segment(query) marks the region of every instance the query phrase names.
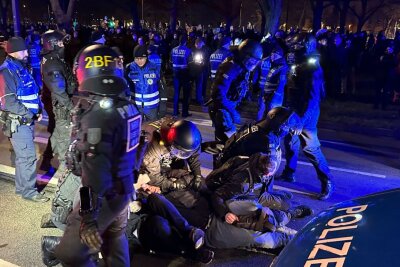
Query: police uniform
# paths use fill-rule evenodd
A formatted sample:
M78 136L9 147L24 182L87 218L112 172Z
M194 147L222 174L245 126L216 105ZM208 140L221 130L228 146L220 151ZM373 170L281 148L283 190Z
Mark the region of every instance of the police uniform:
M40 195L35 187L36 181L36 151L34 141L34 120L40 115L42 106L39 96L39 88L26 67L20 60L8 56L0 68L0 80L1 116L4 122L3 129L4 134L9 137L16 155L16 168L15 175L16 193L20 195L24 198L43 202L49 200ZM27 50L24 40L18 37L11 37L7 43L6 51L9 53L20 51Z
M212 82L215 79L218 68L221 63L228 57L232 55L232 54L230 50L223 47L220 48L215 51L215 52L210 55L210 60L209 58L210 64L210 68Z
M266 107L264 99L264 90L269 71L270 71L271 67L271 61L270 57L265 57L267 58L262 59L261 63L257 71L258 76L258 80L257 84L260 92L258 100L259 108L257 115L257 120L261 120L266 110Z
M40 57L41 45L37 42L35 41L38 37L34 35L30 38L34 38L35 39L28 43L28 54L29 52L28 60L29 64L32 69L32 75L40 89L41 87L42 89L42 80L40 68L40 64L41 60Z
M284 97L284 90L286 83L288 71L289 70L287 65L283 60L278 63L272 62L271 67L266 78L263 90L264 90L263 96L263 100L265 109L263 116L264 118L270 110L276 107L282 106Z
M100 45L94 45L83 50L77 60L77 76L79 84L79 90L90 93L89 98L80 100L75 133L78 137L72 142L67 159L70 170L81 177L83 187L92 189L88 199L81 199L81 206L76 205L68 218L68 224L60 243L55 248L55 256L66 266L93 266L90 254L97 253L92 250L100 249L105 261L108 266L129 266L130 262L125 229L127 223L128 205L133 197L134 170L136 161L136 149L139 143L141 124L141 116L134 104L125 98L127 84L123 76L123 63L118 61L118 54L110 48ZM103 244L98 248L88 241L98 236L102 238ZM83 205L89 205L91 209L84 209Z
M48 91L51 95L52 110L54 114L55 123L55 127L50 138L53 154L58 156L61 169L64 165L64 157L69 145L69 141L71 126L70 113L73 107L72 98L74 92L77 86L77 84L71 70L64 60L55 52L47 52L49 51L43 53L43 57L41 63L41 70L44 86L44 91Z
M303 127L302 131L300 135L287 135L285 138L285 150L286 164L282 179L286 176L293 176L297 166L298 156L300 145L304 153L316 170L318 178L321 182L322 188L322 192L319 198L324 199L331 194L333 189L332 178L328 164L320 148L321 145L317 135L317 125L320 113L320 100L325 96L323 81L323 72L318 60L318 55L308 55L296 65L291 68L288 78L288 85L287 106L292 109L300 116Z
M190 83L190 79L188 69L188 64L191 60L191 51L185 44L176 47L172 49L171 54L171 58L173 70L174 94L174 109L173 113L175 116L179 115L179 101L181 86L183 90L182 111L182 116L184 117L189 115L189 103L191 87Z
M148 60L154 64L155 64L158 70L156 71L161 74L162 59L161 58L158 54L154 52L155 53L150 53L148 56Z
M135 102L137 106L143 117L144 121L153 121L157 119L161 100L164 105L166 101L165 92L162 86L160 86L161 81L160 72L160 68L152 62L147 62L143 67L139 67L135 62L131 62L133 63L128 64L126 68L127 76L130 82L131 86L131 90L132 98Z
M244 68L232 59L230 59L222 63L219 67L211 89L212 90L211 95L213 102L209 107L209 111L210 117L214 124L215 128L215 133L216 139L225 142L227 139L225 132L233 132L237 129L234 124L239 124L241 119L240 115L236 109L237 106L245 95L248 88L248 84L249 72Z

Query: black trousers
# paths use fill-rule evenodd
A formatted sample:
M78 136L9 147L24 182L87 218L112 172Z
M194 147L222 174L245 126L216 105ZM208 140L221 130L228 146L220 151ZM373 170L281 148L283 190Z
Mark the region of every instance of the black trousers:
M103 239L103 244L101 248L101 252L106 266L111 267L121 267L130 266L128 243L125 233L125 229L127 225L128 209L128 205L131 198L131 194L126 195L118 195L110 199L103 198L97 221L99 231ZM85 245L81 243L79 233L81 218L79 214L79 205L76 205L67 220L67 226L59 245L55 248L55 256L61 261L63 266L79 267L88 266L96 266L96 264L92 259L93 252Z

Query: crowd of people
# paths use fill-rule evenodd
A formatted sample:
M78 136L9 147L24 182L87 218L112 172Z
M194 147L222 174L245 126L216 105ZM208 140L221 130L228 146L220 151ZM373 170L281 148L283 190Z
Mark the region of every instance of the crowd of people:
M381 66L377 72L376 107L385 108L393 91L398 90L397 54L400 48L397 39L389 41L360 33L343 35L322 30L316 33L279 31L273 36L262 37L250 27L245 31L227 31L223 28L183 27L170 33L163 24L136 32L131 29L76 26L70 35L64 31L45 29L44 25L28 29L26 38L11 37L3 45L5 54L0 70L0 115L4 133L10 140L16 154L16 193L28 200L43 203L51 199L36 190L36 157L33 139L36 122L41 120L44 109L49 116L48 130L51 134L43 161L48 163L56 155L60 163L56 175L59 181L50 212L43 217L41 227L56 227L65 231L63 237L45 236L42 240L43 260L46 266L53 266L61 262L65 266L93 266L101 259L108 266L130 266L130 253L140 248L150 251L175 253L203 263L210 263L214 256L213 249L248 247L268 249L283 248L297 232L286 226L292 218L301 218L313 214L312 209L304 205L292 206L290 193L273 189L274 179L294 182L300 147L315 169L322 189L315 197L323 202L334 193L334 180L320 146L317 129L321 101L326 95L334 99L344 99L355 92L356 76L363 72L364 61ZM195 89L193 99L195 104L207 107L215 132L215 141L203 142L199 128L189 120L193 85ZM250 94L255 94L259 105L259 111L253 123L243 125L237 106ZM213 171L203 178L199 156L204 152L214 154ZM167 76L173 78L173 116L167 116ZM286 166L280 176L276 173L281 162L281 139L285 147Z

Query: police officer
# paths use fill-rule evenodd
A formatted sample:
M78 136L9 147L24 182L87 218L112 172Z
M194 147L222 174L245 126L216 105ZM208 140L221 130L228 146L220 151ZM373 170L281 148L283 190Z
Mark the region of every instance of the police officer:
M207 201L199 200L198 194L192 189L203 180L201 173L199 157L199 150L201 142L201 135L196 125L189 121L185 120L179 120L169 117L165 117L158 121L154 122L147 126L146 131L152 132L152 138L146 150L143 161L141 172L148 175L150 180L144 189L154 192L164 194L169 201L173 203L186 219L193 225L199 227L203 227L207 224L209 211Z
M148 48L148 60L156 65L159 70L158 71L160 74L161 72L162 60L160 56L157 52L157 47L154 45L149 45Z
M134 48L134 62L127 65L126 70L127 79L130 83L133 98L142 116L145 121L153 121L159 118L159 114L165 115L166 109L166 100L165 91L161 81L160 68L156 65L148 60L147 47L139 45Z
M86 48L81 52L76 62L79 91L89 93L89 98L81 98L78 106L82 109L77 115L77 129L73 131L78 135L72 143L68 159L73 172L81 175L83 189L80 190L80 205L75 206L68 218L68 225L60 242L43 242L42 247L45 259L54 259L54 252L57 259L61 261L64 266L94 266L91 255L101 251L107 266L129 266L130 262L125 230L128 212L128 205L133 196L133 170L135 166L135 156L140 137L141 117L135 105L126 98L128 85L124 78L123 67L118 55L113 49L100 45L94 45Z
M295 172L297 164L299 150L301 146L304 153L316 170L319 181L320 180L322 189L317 199L324 200L330 197L333 192L333 187L332 176L326 160L321 150L319 140L317 134L317 125L320 112L320 100L325 96L323 81L323 72L318 60L318 55L316 51L316 38L310 34L305 33L301 33L294 38L292 50L296 56L294 65L292 66L288 76L288 85L287 106L291 108L300 116L303 127L296 132L300 135L288 135L285 137L286 165L280 179L291 182L295 181Z
M189 101L191 88L190 83L190 79L188 69L188 62L192 61L191 58L191 50L186 46L187 42L187 36L183 34L180 38L179 46L173 48L171 52L171 58L173 70L174 94L174 108L173 115L178 117L179 113L179 101L181 86L183 90L182 111L182 117L186 117L190 116L189 111Z
M40 89L41 87L42 89L42 81L40 69L40 61L41 63L40 54L41 49L40 40L40 35L37 34L33 32L28 36L27 40L28 52L28 61L30 66L32 70L32 75Z
M209 52L205 45L203 38L197 37L195 41L195 45L192 51L192 57L193 61L189 62L189 68L191 76L195 84L195 90L196 100L197 104L202 105L204 104L204 99L206 95L206 91L208 76L208 66Z
M4 122L3 129L5 136L9 137L14 150L16 154L16 169L15 174L16 194L20 195L25 199L31 200L37 202L45 202L50 199L38 193L35 187L36 179L36 153L34 141L34 121L40 121L42 116L41 113L42 105L39 96L39 88L34 79L28 71L27 64L28 51L24 39L17 37L12 37L7 41L6 50L8 56L0 68L0 93L1 105L0 109L2 121Z
M245 95L248 89L249 72L253 71L262 58L262 49L259 43L253 40L247 39L239 45L238 49L234 51L233 57L232 57L221 64L218 69L217 74L212 86L211 101L209 101L209 113L215 127L215 134L216 140L224 142L234 133L236 129L234 124L240 124L240 115L236 109L237 106Z
M225 36L227 37L224 37L219 41L218 48L215 52L210 55L210 60L209 58L210 64L211 80L214 81L219 65L228 57L232 55L231 51L229 49L231 41L231 37Z
M66 63L64 59L64 42L69 41L69 36L59 31L49 30L42 35L42 51L41 72L44 85L43 94L51 94L51 108L53 114L54 114L55 126L51 134L50 141L53 153L53 154L58 156L59 166L56 176L61 176L61 173L64 171L65 161L64 157L68 149L71 126L70 113L73 108L72 97L77 85L75 78L70 68ZM50 103L44 103L47 107Z
M270 110L276 107L282 106L284 97L284 89L286 84L288 71L289 69L285 59L283 51L281 47L276 43L275 46L272 50L270 57L271 66L265 79L264 91L263 96L263 104L265 107L265 111L263 117L265 117Z

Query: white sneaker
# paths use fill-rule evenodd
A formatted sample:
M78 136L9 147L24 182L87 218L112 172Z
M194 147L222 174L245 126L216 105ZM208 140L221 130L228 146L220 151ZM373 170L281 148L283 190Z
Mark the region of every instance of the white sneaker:
M289 235L295 235L297 234L297 230L290 228L286 226L281 226L276 229L277 232L285 233Z

